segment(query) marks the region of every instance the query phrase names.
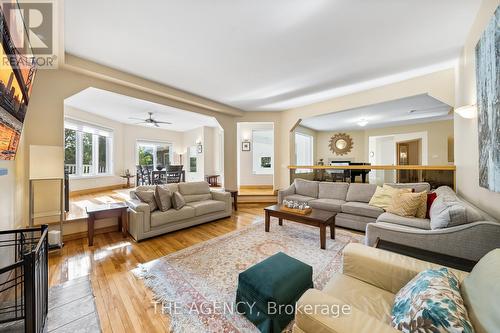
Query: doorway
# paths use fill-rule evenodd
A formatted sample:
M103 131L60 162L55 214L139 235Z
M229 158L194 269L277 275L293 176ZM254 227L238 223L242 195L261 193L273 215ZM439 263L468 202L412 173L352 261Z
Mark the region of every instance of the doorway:
M396 157L397 165L422 165L421 156L421 145L422 147L421 138L416 140L412 140L400 142L396 142L396 150L397 152ZM414 170L398 170L397 176L397 181L405 183L418 181L418 173Z
M252 196L269 195L273 195L274 191L274 169L275 165L274 158L274 124L271 122L241 122L237 124L237 163L238 185L239 195L248 195Z

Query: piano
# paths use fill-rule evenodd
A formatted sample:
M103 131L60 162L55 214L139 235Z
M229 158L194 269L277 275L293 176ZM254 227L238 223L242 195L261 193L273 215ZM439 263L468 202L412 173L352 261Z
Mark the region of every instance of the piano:
M355 182L357 176L361 176L363 183L366 183L367 176L370 170L346 170L337 169L329 171L332 177L332 181L336 181L339 177L344 183L349 178L351 182ZM348 166L357 165L370 165L372 164L363 162L359 163L348 161L331 161L329 164L332 166L344 166L350 165Z

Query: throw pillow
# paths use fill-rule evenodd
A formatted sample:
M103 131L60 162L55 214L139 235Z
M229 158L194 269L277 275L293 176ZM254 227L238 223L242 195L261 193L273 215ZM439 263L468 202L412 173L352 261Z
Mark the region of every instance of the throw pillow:
M419 206L415 215L415 217L419 218L424 219L426 218L427 206L427 191L423 191L425 192L421 192L420 200L421 198L420 206Z
M431 269L421 272L416 276L396 294L394 304L392 310L392 319L391 323L393 327L402 332L434 332L473 333L474 331L470 321L460 292L458 278L450 271L445 267L438 269Z
M432 205L432 204L437 197L437 194L433 192L429 193L428 192L427 199L426 214L426 218L429 219L430 217L430 209Z
M172 198L172 204L174 209L178 210L180 209L186 204L184 199L182 195L178 192L174 192Z
M384 185L383 187L378 186L374 194L370 200L369 205L377 207L384 209L387 209L391 204L394 196L403 193L407 193L411 192L411 189L399 189Z
M422 202L421 196L426 196L426 192L419 193L402 193L395 196L394 197L391 204L387 209L387 212L397 215L405 217L415 217L418 209L421 206Z
M172 198L171 200L172 195L171 195L170 191L161 186L156 186L155 191L155 199L158 207L162 212L166 211L171 208L172 204Z
M155 192L153 191L136 191L135 193L141 202L147 203L150 207L150 212L152 212L156 210L158 208L155 199Z

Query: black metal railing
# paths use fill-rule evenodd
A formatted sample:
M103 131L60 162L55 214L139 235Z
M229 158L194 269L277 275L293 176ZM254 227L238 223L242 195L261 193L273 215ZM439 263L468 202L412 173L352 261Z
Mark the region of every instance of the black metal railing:
M2 262L13 262L0 269L0 324L23 320L24 331L28 333L42 332L44 327L48 309L48 225L43 225L36 228L20 229L5 231L0 231L0 248L2 255Z

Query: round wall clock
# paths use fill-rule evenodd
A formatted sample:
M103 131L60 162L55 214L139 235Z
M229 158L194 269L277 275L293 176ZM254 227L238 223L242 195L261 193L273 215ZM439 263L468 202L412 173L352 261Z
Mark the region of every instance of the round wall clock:
M350 152L352 149L353 145L353 141L351 137L347 134L345 133L338 133L336 134L330 138L329 145L330 150L334 153L341 156L346 154Z

